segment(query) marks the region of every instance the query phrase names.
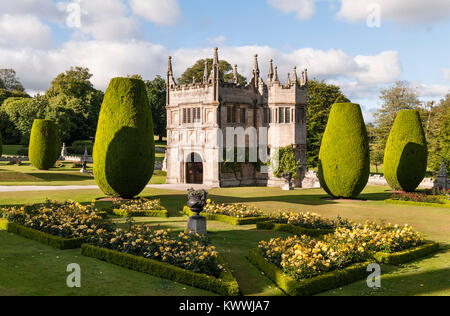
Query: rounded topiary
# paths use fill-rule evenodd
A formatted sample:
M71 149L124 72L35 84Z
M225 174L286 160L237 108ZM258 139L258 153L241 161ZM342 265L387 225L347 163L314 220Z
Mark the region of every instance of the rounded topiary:
M326 192L334 197L343 198L353 198L358 196L367 184L370 172L370 157L368 135L360 107L358 104L348 103L336 103L332 107L326 129L323 138L319 156L319 179L322 186Z
M53 121L37 119L33 124L30 137L29 150L29 159L33 166L40 170L47 170L53 167L60 156L61 150L61 142L57 125Z
M150 180L154 172L155 153L154 130L151 110L144 83L140 80L128 78L113 78L105 94L100 113L93 152L94 168L94 174L96 181L100 188L106 195L125 198L133 198L143 190Z
M414 110L403 110L398 113L386 145L383 170L386 180L392 189L413 192L423 180L426 175L428 154L427 145L425 134L418 111Z

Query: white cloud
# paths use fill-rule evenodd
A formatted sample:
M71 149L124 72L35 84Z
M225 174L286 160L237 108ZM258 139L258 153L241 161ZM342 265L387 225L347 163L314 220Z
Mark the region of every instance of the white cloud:
M302 20L306 20L310 18L314 15L315 11L315 0L268 0L269 4L278 10L284 13L296 13L298 19Z
M219 36L215 38L208 38L207 40L209 44L218 46L222 46L224 45L226 41L226 37L222 35Z
M36 16L42 18L54 21L60 21L65 17L58 8L56 3L52 0L7 0L5 1L1 1L1 11L13 15L24 15L31 14Z
M181 10L178 4L177 0L129 0L130 5L134 13L135 14L144 18L147 20L157 24L165 26L170 25L174 25L181 16Z
M47 47L51 41L51 29L40 21L37 17L30 15L15 15L5 14L0 16L0 44L11 46L11 44L14 46L39 47Z
M372 4L379 4L381 9L381 19L395 22L407 26L419 24L432 24L450 18L450 0L435 0L431 1L417 0L339 0L341 3L341 8L338 14L338 18L352 22L366 20L370 12L368 8Z
M450 86L442 85L428 85L421 82L415 81L411 83L411 85L416 88L419 96L423 98L432 99L439 99L446 95L450 92Z
M450 69L442 69L441 71L445 79L445 80L450 81Z
M59 9L67 14L67 7L73 3L79 3L81 11L80 27L77 27L78 35L85 36L90 36L94 39L99 40L125 40L142 38L139 24L136 18L130 15L128 6L121 0L108 0L106 4L104 0L77 0L75 1L59 3Z

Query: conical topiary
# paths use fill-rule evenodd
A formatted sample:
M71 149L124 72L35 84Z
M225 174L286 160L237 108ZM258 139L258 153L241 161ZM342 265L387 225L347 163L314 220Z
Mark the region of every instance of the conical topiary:
M418 111L414 110L403 110L398 113L386 145L383 170L386 180L392 189L413 192L423 180L426 174L428 154L427 145L425 134Z
M322 141L319 157L319 179L322 186L328 194L334 197L343 198L353 198L358 196L367 184L370 171L370 156L368 138L367 132L361 110L359 105L351 103L336 103L332 107L326 129Z
M61 142L57 125L52 121L38 119L34 121L30 137L29 150L29 159L33 166L41 170L47 170L53 167L60 156L61 150Z
M143 81L129 78L113 78L105 94L100 113L93 153L95 179L101 190L106 194L110 196L126 198L132 198L141 193L153 175L155 158L155 149L153 123L150 106Z

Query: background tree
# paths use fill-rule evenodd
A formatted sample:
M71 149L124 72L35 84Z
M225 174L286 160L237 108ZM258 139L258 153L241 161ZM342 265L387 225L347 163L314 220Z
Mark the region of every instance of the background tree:
M368 133L369 140L370 154L371 164L375 166L376 168L376 173L380 173L378 168L383 164L384 150L378 146L376 135L376 128L374 124L373 123L369 123L365 125Z
M193 78L195 78L196 82L203 82L204 71L205 65L205 58L197 61L194 65L186 70L178 80L178 84L190 84L193 82ZM233 82L233 67L228 62L224 60L219 60L219 70L222 76L226 82ZM238 80L241 85L246 85L247 82L245 77L238 73ZM208 63L208 76L212 69L213 59L206 59Z
M0 69L0 79L3 83L5 89L9 91L15 91L24 92L25 90L22 84L18 78L17 78L15 70L11 69Z
M103 92L95 89L90 81L92 74L89 73L89 69L80 67L76 67L60 74L53 80L49 89L47 90L45 95L48 100L49 107L47 113L46 118L54 120L61 127L61 137L64 142L71 143L77 140L85 140L94 138L97 125L99 112L103 98Z
M38 95L34 98L10 98L5 101L2 106L1 111L14 126L21 136L20 140L21 144L28 144L31 131L34 120L39 118L42 119L46 117L47 104L46 97Z
M447 170L450 175L450 93L445 98L440 101L438 105L434 105L429 108L429 112L427 116L426 129L429 151L428 168L436 173L440 171L441 164L443 158L446 162Z
M381 90L380 98L383 103L380 109L375 114L375 128L373 131L375 139L372 147L377 151L377 157L380 153L384 156L385 149L386 147L386 143L398 112L401 110L415 109L419 109L421 105L421 102L418 97L416 89L411 86L408 82L403 81L399 81L389 88Z
M154 124L154 134L159 136L159 140L160 142L164 139L162 138L167 136L167 129L166 131L167 123L166 98L166 82L162 77L158 75L151 81L147 80L145 83L146 88L148 97L152 111L152 113Z
M308 168L314 168L318 166L318 159L321 143L332 105L337 102L342 103L349 102L338 86L325 83L325 82L314 79L309 81L308 86L308 113L307 136L307 164Z
M6 89L6 87L2 79L0 79L0 89Z

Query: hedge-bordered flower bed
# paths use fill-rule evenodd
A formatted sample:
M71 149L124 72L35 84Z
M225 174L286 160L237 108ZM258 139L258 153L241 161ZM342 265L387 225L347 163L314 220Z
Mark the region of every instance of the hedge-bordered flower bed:
M450 204L446 203L441 204L435 203L416 202L410 201L404 201L389 199L385 200L385 203L403 205L415 206L428 207L446 208L450 208Z
M319 237L324 235L329 234L334 232L334 230L328 229L309 229L294 225L283 224L279 224L271 222L261 222L257 224L257 228L261 230L267 230L280 231L292 234L299 235L306 235L312 237Z
M6 228L7 231L26 238L37 241L55 248L62 250L76 249L82 247L80 246L87 241L87 237L81 238L67 239L45 233L18 224L6 222L6 225L2 225L0 221L0 229Z
M218 278L190 271L165 263L108 249L94 246L85 243L82 247L82 255L89 257L96 258L125 268L159 277L198 288L203 289L225 296L239 296L239 286L236 280L230 271L225 267ZM218 256L218 260L223 264L223 260Z
M268 218L263 216L259 217L238 218L225 215L217 214L213 214L202 212L200 215L204 217L208 220L214 221L218 221L226 223L237 226L247 225L251 225L266 221L268 220ZM195 215L194 214L187 205L183 209L183 215L191 216Z
M147 217L164 218L168 218L169 216L168 211L166 210L148 210L130 211L119 209L113 209L112 214L116 216L123 217Z
M114 201L113 206L112 214L121 217L148 217L169 218L168 211L161 205L160 200L152 200L144 198L141 198L124 202L120 201Z
M0 230L4 230L6 231L8 230L8 226L9 224L7 219L4 219L0 218Z
M378 252L373 255L374 259L381 263L393 265L399 265L403 264L422 258L439 251L440 247L439 243L429 241L423 245L415 248L395 253L388 253Z
M262 256L259 249L250 249L248 260L260 270L281 289L287 294L291 296L311 296L325 291L334 289L363 279L367 277L367 267L370 263L368 262L355 264L342 270L338 270L326 273L312 278L299 281L286 274L274 264L272 263Z

